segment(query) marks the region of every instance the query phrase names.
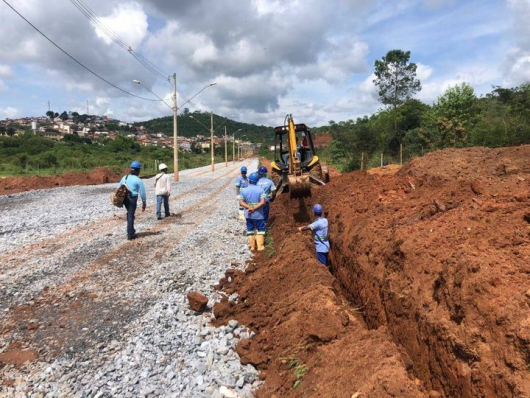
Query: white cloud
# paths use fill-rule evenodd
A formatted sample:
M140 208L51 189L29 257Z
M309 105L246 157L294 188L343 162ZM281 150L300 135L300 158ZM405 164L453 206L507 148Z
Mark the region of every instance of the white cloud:
M123 4L118 4L117 8L115 8L110 16L99 18L103 26L102 29L98 28L94 28L98 37L103 40L106 44L111 45L113 41L109 35L109 29L120 37L126 43L130 45L134 49L139 46L148 33L148 23L146 14L138 3L127 3Z
M417 77L422 83L427 80L431 77L434 71L435 70L431 67L427 65L425 65L421 63L417 63L417 69L416 73Z
M13 77L14 76L12 70L12 68L8 65L4 65L0 64L0 78L4 79L8 79Z
M2 119L9 118L14 118L20 115L21 114L19 110L15 108L11 107L0 107L0 116Z

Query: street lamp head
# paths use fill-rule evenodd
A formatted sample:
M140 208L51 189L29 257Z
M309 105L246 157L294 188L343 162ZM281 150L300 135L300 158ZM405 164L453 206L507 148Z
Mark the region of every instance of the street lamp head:
M210 83L209 86L213 86L218 84L216 82L215 81L214 83Z
M140 84L142 83L138 80L136 79L135 79L134 78L133 83Z

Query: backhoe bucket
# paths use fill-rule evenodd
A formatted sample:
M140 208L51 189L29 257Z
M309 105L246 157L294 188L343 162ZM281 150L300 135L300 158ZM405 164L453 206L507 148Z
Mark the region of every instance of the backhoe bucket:
M290 199L307 197L311 196L311 189L309 175L305 175L301 176L288 176Z

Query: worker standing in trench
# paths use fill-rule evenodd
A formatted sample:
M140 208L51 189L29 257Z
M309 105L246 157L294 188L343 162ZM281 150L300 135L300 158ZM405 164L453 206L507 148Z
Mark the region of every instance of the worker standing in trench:
M266 199L266 194L261 188L256 185L258 183L259 179L258 173L250 173L249 180L249 186L246 188L241 190L239 196L239 202L241 207L245 208L245 214L248 240L251 251L256 250L256 243L257 245L257 250L260 251L264 250L264 243L266 227L263 214L263 208L265 205Z
M258 170L260 178L257 185L262 188L266 195L266 202L263 211L264 218L265 224L268 224L269 213L270 209L270 204L274 199L276 192L276 187L273 182L267 178L267 174L268 170L265 166L260 166Z
M247 188L249 184L249 181L247 175L247 168L246 166L242 166L240 170L241 171L241 175L236 178L236 182L235 182L238 201L239 203L239 197L241 189ZM244 208L240 206L239 207L238 219L243 222L245 218L244 215Z
M299 227L298 229L300 232L308 230L312 231L313 238L315 245L316 250L317 258L323 265L328 266L328 256L330 249L330 244L328 232L328 220L324 217L322 217L323 211L323 207L319 204L315 204L313 207L313 211L315 218L314 222L307 226Z

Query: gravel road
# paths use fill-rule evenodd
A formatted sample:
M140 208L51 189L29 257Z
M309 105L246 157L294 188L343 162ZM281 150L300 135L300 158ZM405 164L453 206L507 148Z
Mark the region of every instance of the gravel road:
M211 311L199 314L189 309L186 297L188 291L198 291L210 297L209 307L221 296L213 289L227 268L242 268L251 255L247 248L243 224L236 220L237 210L234 181L242 165L256 170L257 159L231 164L217 164L215 173L210 171L210 166L181 172L179 184L173 184L170 205L172 216L160 221L156 220L153 179L144 180L148 196L147 212L137 211L136 229L141 238L127 242L125 211L110 205L109 196L116 185L78 186L28 192L0 197L0 397L108 397L166 396L171 397L253 397L252 391L260 384L257 370L250 365L242 366L233 347L240 338L248 338L252 334L233 320L226 327L215 328L210 325ZM28 357L31 361L23 365L10 364Z

